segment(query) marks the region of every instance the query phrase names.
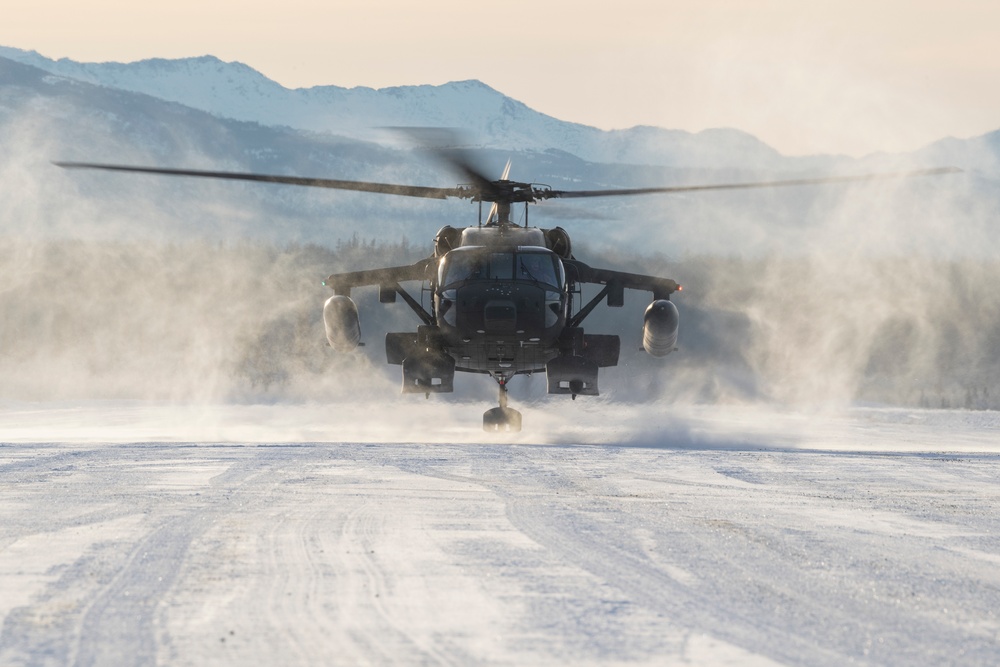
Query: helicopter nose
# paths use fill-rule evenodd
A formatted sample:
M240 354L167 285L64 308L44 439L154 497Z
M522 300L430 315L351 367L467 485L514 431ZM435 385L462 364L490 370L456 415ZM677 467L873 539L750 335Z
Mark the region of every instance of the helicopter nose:
M484 308L484 329L490 333L512 333L516 330L517 318L517 310L513 301L509 300L492 300L487 302Z

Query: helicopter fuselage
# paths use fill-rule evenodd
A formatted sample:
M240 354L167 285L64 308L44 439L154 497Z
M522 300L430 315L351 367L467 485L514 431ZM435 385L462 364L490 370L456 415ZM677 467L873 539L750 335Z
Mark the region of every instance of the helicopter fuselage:
M509 229L501 238L499 230L474 228L474 233L462 235L477 243L492 238L488 245L464 245L450 251L440 259L433 292L433 308L444 349L456 361L456 370L483 373L508 378L516 374L544 371L546 363L558 353L558 341L565 328L570 298L567 288L565 267L558 255L541 245L516 245L520 241L544 243L538 230L516 230L523 233L511 234Z
M583 198L857 182L959 172L949 167L895 173L791 179L775 181L587 190L559 190L540 184L509 180L510 160L499 180L491 180L453 148L447 148L441 137L424 146L467 178L465 186L438 187L253 173L212 171L79 162L55 162L62 167L285 184L433 199L461 198L480 203L480 225L459 230L446 225L435 237L433 255L410 265L332 274L323 282L335 292L324 304L323 317L327 341L338 352L350 351L362 343L358 307L350 297L352 287L378 286L380 302L393 303L399 295L423 322L416 331L385 334L386 361L403 367L403 392L428 394L452 391L455 371L490 374L499 384L499 406L483 414L484 430L521 430L521 414L507 406L507 381L516 374L545 371L549 394L597 395L598 368L618 365L620 346L618 335L585 334L581 324L602 301L612 308L624 306L624 290L646 291L653 297L642 318L642 347L651 357L663 357L675 350L680 315L669 297L683 288L672 279L590 266L572 256L569 235L559 227L546 230L528 227L528 204L555 198ZM400 285L413 280L431 287L430 311ZM583 283L603 287L587 303L572 303ZM511 223L511 206L524 203L524 227ZM493 203L483 225L482 204Z
M518 226L504 222L460 229L445 226L436 234L434 255L411 266L330 275L326 283L336 291L324 306L324 319L331 347L350 350L360 339L359 313L349 294L354 286L379 285L380 302L391 303L400 295L424 323L414 332L387 333L385 341L387 362L403 366L403 393L431 393L452 392L455 372L490 374L500 385L503 398L508 380L519 374L546 373L549 394L598 395L598 368L617 365L621 346L618 335L586 334L580 324L597 305L606 300L611 307L621 307L625 288L652 291L656 308L648 309L643 326L645 348L656 356L666 356L676 343L677 312L668 295L680 288L673 280L593 268L571 257L569 236L560 228L548 230ZM431 295L430 311L405 291L399 282L421 280ZM604 289L577 310L575 301L581 282L603 285ZM505 420L513 413L501 403Z

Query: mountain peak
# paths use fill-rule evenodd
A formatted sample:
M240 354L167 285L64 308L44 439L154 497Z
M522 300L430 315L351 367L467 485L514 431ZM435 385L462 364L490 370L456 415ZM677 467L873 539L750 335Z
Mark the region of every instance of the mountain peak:
M457 128L469 134L477 146L507 150L563 150L587 161L648 165L724 168L750 160L759 167L768 167L781 155L747 133L729 129L705 130L697 134L648 126L609 131L557 119L534 110L477 79L457 80L438 85L406 85L377 89L364 87L346 88L330 85L288 89L242 62L226 62L211 54L177 59L152 58L130 63L79 63L67 59L51 60L37 53L0 47L0 54L57 75L120 90L145 94L225 118L370 140L374 128L389 126L431 126Z

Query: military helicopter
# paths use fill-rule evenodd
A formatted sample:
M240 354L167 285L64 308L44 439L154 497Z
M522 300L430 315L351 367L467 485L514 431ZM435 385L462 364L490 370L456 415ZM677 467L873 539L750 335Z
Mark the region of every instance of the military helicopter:
M387 363L402 366L402 393L432 394L453 392L456 371L489 375L499 387L498 406L483 413L485 431L521 431L522 413L508 406L508 384L514 376L546 373L548 393L575 397L599 395L599 369L618 365L620 336L584 332L583 322L603 301L611 308L623 307L625 290L646 291L652 297L642 319L642 347L650 355L661 359L676 349L680 313L670 298L683 287L669 278L592 267L573 256L570 236L563 228L542 229L528 226L528 205L550 199L587 198L854 182L955 172L953 168L929 169L899 173L741 183L596 190L558 190L544 185L509 180L510 162L496 181L482 174L460 150L428 147L466 180L462 185L445 188L332 179L75 162L54 162L61 167L275 183L437 199L458 198L480 203L477 223L466 228L442 227L435 236L432 255L411 265L332 274L323 283L335 292L323 305L323 318L327 343L338 352L353 351L361 342L360 317L350 292L355 288L377 285L380 303L393 303L401 297L421 322L416 331L386 333L385 344ZM401 285L417 281L431 293L429 309ZM584 303L583 284L599 285L601 291ZM512 206L524 205L523 225L511 221ZM483 204L492 205L484 216Z

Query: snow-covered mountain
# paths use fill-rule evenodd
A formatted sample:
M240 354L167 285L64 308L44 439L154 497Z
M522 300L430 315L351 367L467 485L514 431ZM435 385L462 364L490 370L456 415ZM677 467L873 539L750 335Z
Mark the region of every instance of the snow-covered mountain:
M458 81L437 86L425 85L382 88L323 86L289 90L244 64L224 62L212 56L171 60L152 59L131 63L79 63L68 59L52 60L32 51L0 47L0 56L62 76L97 85L151 95L226 118L369 139L381 128L399 126L446 127L463 129L478 146L508 150L558 149L593 162L693 167L779 169L790 165L827 167L835 160L829 156L799 159L783 158L777 151L747 133L733 129L711 129L696 133L643 126L622 130L606 131L544 115L478 81Z
M402 86L377 89L366 87L345 88L333 85L288 89L241 62L225 62L213 56L175 59L150 59L129 63L82 63L67 59L52 60L36 52L0 46L0 56L67 78L109 88L148 95L203 111L218 117L368 140L385 137L380 128L402 126L458 128L465 131L473 146L506 150L562 150L589 162L697 168L801 171L851 166L856 161L844 156L787 157L744 131L728 128L708 129L697 133L646 126L607 131L542 114L475 79L437 85ZM1000 148L1000 132L966 140L946 138L914 153L919 162L996 170ZM876 154L863 160L873 164L892 163L898 157Z
M52 61L32 52L0 48L0 214L0 220L7 228L23 219L80 233L81 201L158 231L212 233L328 243L362 230L367 237L404 233L426 239L442 224L469 224L477 219L469 207L430 201L270 186L112 175L54 173L50 160L82 160L260 172L442 186L455 185L455 174L407 147L373 141L372 128L396 125L461 127L484 149L478 151L484 173L500 173L508 157L514 161L513 177L564 189L619 188L761 180L837 172L866 172L949 165L974 170L964 176L888 184L853 203L844 198L856 190L837 188L801 188L688 196L616 198L534 207L531 220L542 227L571 222L578 235L595 243L667 252L764 252L816 243L816 230L828 227L833 242L841 245L878 228L877 241L899 253L921 248L988 248L979 229L1000 210L995 179L1000 172L1000 133L967 140L947 139L910 154L872 156L859 160L842 156L786 157L737 129L692 133L642 127L610 133L543 115L477 81L375 90L328 87L289 91L243 65L206 58L99 64ZM965 235L943 222L960 216L977 221ZM333 217L341 231L330 231Z

